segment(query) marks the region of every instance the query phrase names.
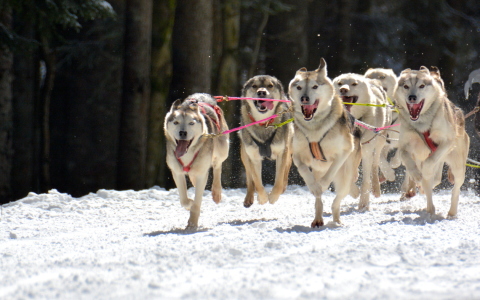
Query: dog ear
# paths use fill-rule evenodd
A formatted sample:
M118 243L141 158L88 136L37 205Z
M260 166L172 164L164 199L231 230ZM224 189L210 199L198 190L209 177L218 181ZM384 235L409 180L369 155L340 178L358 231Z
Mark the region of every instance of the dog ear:
M421 66L419 70L420 72L425 73L429 75L430 75L430 72L428 68L424 66Z
M322 75L326 77L327 75L327 67L326 62L323 57L320 60L320 64L318 69L317 69L314 71L320 74L318 75Z
M179 108L182 102L182 99L178 99L174 101L171 107L170 112L171 112Z
M410 70L412 69L408 68L404 70L399 74L401 75L405 73L408 73L412 71Z
M299 71L298 69L296 73L299 74L297 73L307 72L307 69L304 67L300 68Z

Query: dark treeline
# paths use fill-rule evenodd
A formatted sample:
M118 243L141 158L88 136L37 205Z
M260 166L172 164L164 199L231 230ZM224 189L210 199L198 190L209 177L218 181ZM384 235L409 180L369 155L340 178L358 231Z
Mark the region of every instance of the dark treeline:
M370 67L392 68L397 74L405 68L417 69L421 66L439 66L451 100L468 112L473 108L480 88L475 86L470 99L464 100L463 85L472 70L480 68L480 3L476 0L422 0L418 1L356 0L122 0L95 1L83 0L1 0L0 8L0 202L4 203L24 197L30 192L43 193L53 188L77 197L101 189L142 189L157 185L169 188L173 185L165 160L163 121L166 111L174 100L196 92L238 96L242 85L250 76L261 74L275 75L286 87L296 70L302 67L317 68L321 56L326 59L330 78L348 72L363 73ZM232 134L230 158L225 162L222 182L225 187L244 187L237 136ZM239 102L222 103L230 128L238 125ZM473 149L478 149L478 138L468 125ZM467 169L467 178L475 178L475 170ZM471 151L470 158L478 159L479 153Z

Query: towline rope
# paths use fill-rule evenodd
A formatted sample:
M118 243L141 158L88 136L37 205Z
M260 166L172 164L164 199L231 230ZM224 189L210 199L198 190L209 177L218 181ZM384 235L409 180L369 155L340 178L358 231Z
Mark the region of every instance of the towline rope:
M268 101L287 102L287 103L292 101L288 100L280 99L262 98L243 97L238 97L220 96L214 96L213 99L214 97L217 101L218 102L227 102L233 100L255 100Z

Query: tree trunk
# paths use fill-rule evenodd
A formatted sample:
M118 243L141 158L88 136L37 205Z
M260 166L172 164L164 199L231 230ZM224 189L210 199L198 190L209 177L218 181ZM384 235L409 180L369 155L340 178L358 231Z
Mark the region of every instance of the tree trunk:
M5 203L12 200L11 179L12 157L12 136L13 124L12 101L13 60L13 54L6 46L0 46L0 129L0 203ZM0 23L8 28L12 27L12 19L11 10L0 11Z
M152 30L152 44L151 99L148 126L148 141L146 179L147 188L156 185L165 187L167 184L167 179L168 169L166 165L165 138L163 131L163 123L167 110L167 97L172 74L172 63L171 42L176 0L170 0L168 1L155 1L153 4L153 13L156 17L153 19Z
M33 47L30 49L25 49L22 51L17 51L14 58L13 105L13 149L12 184L13 199L19 199L25 197L30 191L39 193L39 184L38 180L39 176L36 157L35 133L34 112L37 85L36 80L36 67L38 64L38 57L37 52ZM33 22L29 20L25 22L21 20L17 20L14 25L20 34L28 39L33 39L35 35L35 28Z
M218 69L215 90L217 94L222 95L236 96L239 95L241 87L238 76L238 57L237 57L239 41L240 21L240 0L224 0L222 8L222 17L220 26L215 27L223 30L217 34L222 36L222 43L221 58ZM226 178L221 182L227 187L238 187L242 179L239 175L238 170L241 169L241 161L239 156L240 142L237 134L230 134L230 151L229 158L223 164L223 168L222 177ZM233 101L222 105L227 124L232 128L238 123L240 111L240 101Z
M152 0L126 0L125 33L125 51L123 89L123 98L121 115L119 149L117 176L117 189L145 189L145 181L147 142L147 123L150 95L151 39L152 13Z
M212 0L199 0L195 1L185 0L178 0L176 9L172 43L173 65L173 76L169 94L170 103L179 98L183 98L193 93L198 92L211 93L212 48L213 12L213 4Z

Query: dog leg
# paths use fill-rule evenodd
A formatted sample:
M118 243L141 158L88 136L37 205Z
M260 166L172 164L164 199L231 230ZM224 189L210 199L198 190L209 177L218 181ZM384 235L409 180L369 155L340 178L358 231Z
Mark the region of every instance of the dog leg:
M405 171L404 180L401 188L402 194L400 200L400 201L404 201L409 199L415 196L416 194L416 187L415 183L411 178L408 173L408 171Z
M453 151L449 156L448 165L449 163L449 170L453 176L454 186L452 190L451 205L448 213L448 217L452 218L457 215L457 211L459 199L460 189L464 182L465 178L466 167L464 163L467 159L469 146L469 140L467 137L463 151ZM459 159L460 156L463 159Z
M387 181L391 181L389 182L395 181L395 173L390 164L387 160L388 153L390 149L388 146L386 146L382 148L379 164L380 169L382 174L383 174L383 178L379 178L380 182Z
M313 228L320 227L324 225L323 216L323 203L321 197L322 196L319 196L315 198L315 216L314 220L311 224L312 229Z
M274 186L271 191L269 195L269 202L272 204L276 202L281 194L285 191L288 183L288 174L292 163L291 152L288 148L286 148L281 157L277 155L276 166L276 174Z
M190 217L187 224L186 230L195 230L198 226L198 221L200 214L201 210L201 206L204 190L207 182L208 176L208 172L204 174L200 174L196 176L196 181L197 185L195 189L195 197L192 205L190 209Z
M432 216L436 215L435 214L435 207L433 203L433 193L432 184L433 178L424 178L422 181L422 185L426 198L427 202L427 206L426 211Z
M241 146L241 159L244 166L245 167L246 177L247 192L244 201L244 207L248 208L249 207L253 204L254 199L255 187L253 180L252 173L252 163L246 152L245 148L242 143Z
M252 166L252 179L257 193L257 197L258 203L262 205L268 202L268 195L263 185L262 178L261 173L262 175L262 160L257 160L259 161L253 161Z
M187 195L187 187L185 175L172 172L173 178L177 187L179 194L180 202L183 207L188 210L190 210L191 206L192 206L193 200L189 199Z
M212 166L213 170L212 195L213 200L216 204L220 203L221 199L222 186L221 183L222 163L219 163L215 161L214 162Z
M368 147L365 147L361 150L363 151L362 156L362 183L361 187L360 198L358 208L361 211L365 211L369 210L369 202L370 194L372 187L372 169L373 159L372 154L373 148L369 151L364 149Z
M379 175L379 164L381 155L381 151L376 151L380 149L377 147L375 150L374 155L372 169L372 191L373 195L377 198L381 196L380 184Z

